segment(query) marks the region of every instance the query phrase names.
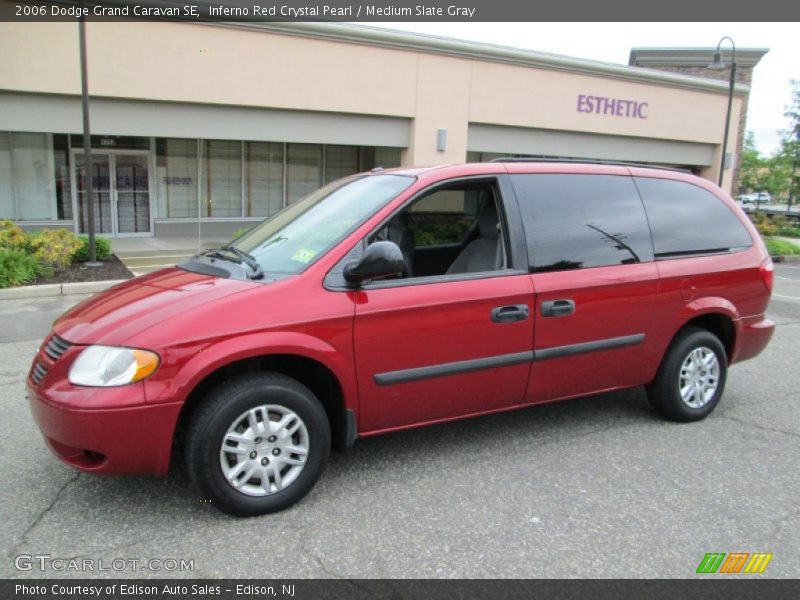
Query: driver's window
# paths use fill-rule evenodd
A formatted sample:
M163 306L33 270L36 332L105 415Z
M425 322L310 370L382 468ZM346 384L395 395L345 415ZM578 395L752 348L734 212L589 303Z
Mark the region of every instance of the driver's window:
M403 278L408 278L498 270L505 267L505 242L500 230L495 188L492 182L470 182L439 188L422 197L393 218L371 238L370 242L378 240L387 240L397 244L403 254L404 263Z

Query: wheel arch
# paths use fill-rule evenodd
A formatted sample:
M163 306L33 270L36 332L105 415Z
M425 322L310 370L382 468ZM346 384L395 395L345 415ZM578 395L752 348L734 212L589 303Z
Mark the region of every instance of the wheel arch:
M355 433L346 408L345 395L339 380L330 368L318 360L297 354L265 354L237 360L227 363L210 372L198 382L187 396L179 415L176 427L176 435L181 438L195 411L207 394L225 380L241 373L258 372L269 372L280 373L298 381L310 389L322 404L331 426L332 440L334 447L343 448L352 444Z
M689 327L695 327L707 330L719 339L725 349L728 362L731 362L734 355L737 334L736 323L739 317L738 312L733 304L722 298L704 298L699 301L688 304L683 312L683 323L675 332L670 341L669 348L680 333Z
M735 307L725 299L707 297L688 303L680 314L679 324L664 349L655 377L645 386L650 403L661 416L671 421L682 422L696 421L706 417L714 409L722 395L724 388L724 378L732 357L735 357L737 328L739 317ZM717 339L725 356L720 358L722 372L721 383L717 382L713 397L701 406L687 406L680 390L680 386L676 387L676 378L680 373L681 365L687 357L683 353L688 346L681 347L681 339L692 331L707 332Z
M146 391L149 401L181 401L183 405L177 420L173 438L181 439L186 424L204 396L224 379L238 373L258 371L280 373L293 378L307 386L322 403L331 424L334 447L351 446L357 435L357 407L358 401L352 357L344 356L327 342L305 334L272 332L265 334L242 336L198 347L193 358L182 365L180 371L165 381L148 381Z

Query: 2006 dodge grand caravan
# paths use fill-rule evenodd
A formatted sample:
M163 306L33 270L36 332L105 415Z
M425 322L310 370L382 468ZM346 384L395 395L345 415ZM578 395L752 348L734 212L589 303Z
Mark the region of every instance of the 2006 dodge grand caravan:
M33 362L28 381L30 408L51 450L65 462L85 472L165 475L175 440L180 440L190 476L201 493L223 511L236 515L260 514L287 508L308 493L321 474L332 445L350 446L357 437L644 384L655 411L670 420L691 421L706 417L722 398L728 365L756 356L768 343L775 325L764 317L772 287L773 265L756 231L734 202L715 185L686 173L626 165L508 161L422 169L378 170L333 182L273 216L230 245L196 255L183 264L123 283L78 305L58 319Z

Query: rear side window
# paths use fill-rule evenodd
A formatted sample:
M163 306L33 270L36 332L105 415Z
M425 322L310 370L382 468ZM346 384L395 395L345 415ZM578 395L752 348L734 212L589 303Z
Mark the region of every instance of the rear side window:
M645 211L632 179L626 176L558 174L533 174L529 175L511 175L511 180L517 194L527 239L531 270L535 272L554 271L646 262L653 260L652 244Z
M636 184L642 196L652 231L655 257L659 258L723 252L751 246L753 242L746 228L726 205L712 193L698 186L680 181L651 178L635 178Z

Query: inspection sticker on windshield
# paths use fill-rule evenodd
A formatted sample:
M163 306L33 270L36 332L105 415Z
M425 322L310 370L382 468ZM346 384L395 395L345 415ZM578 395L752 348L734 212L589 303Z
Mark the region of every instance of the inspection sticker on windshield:
M291 258L295 261L303 263L307 263L318 253L314 250L302 248L297 250Z

